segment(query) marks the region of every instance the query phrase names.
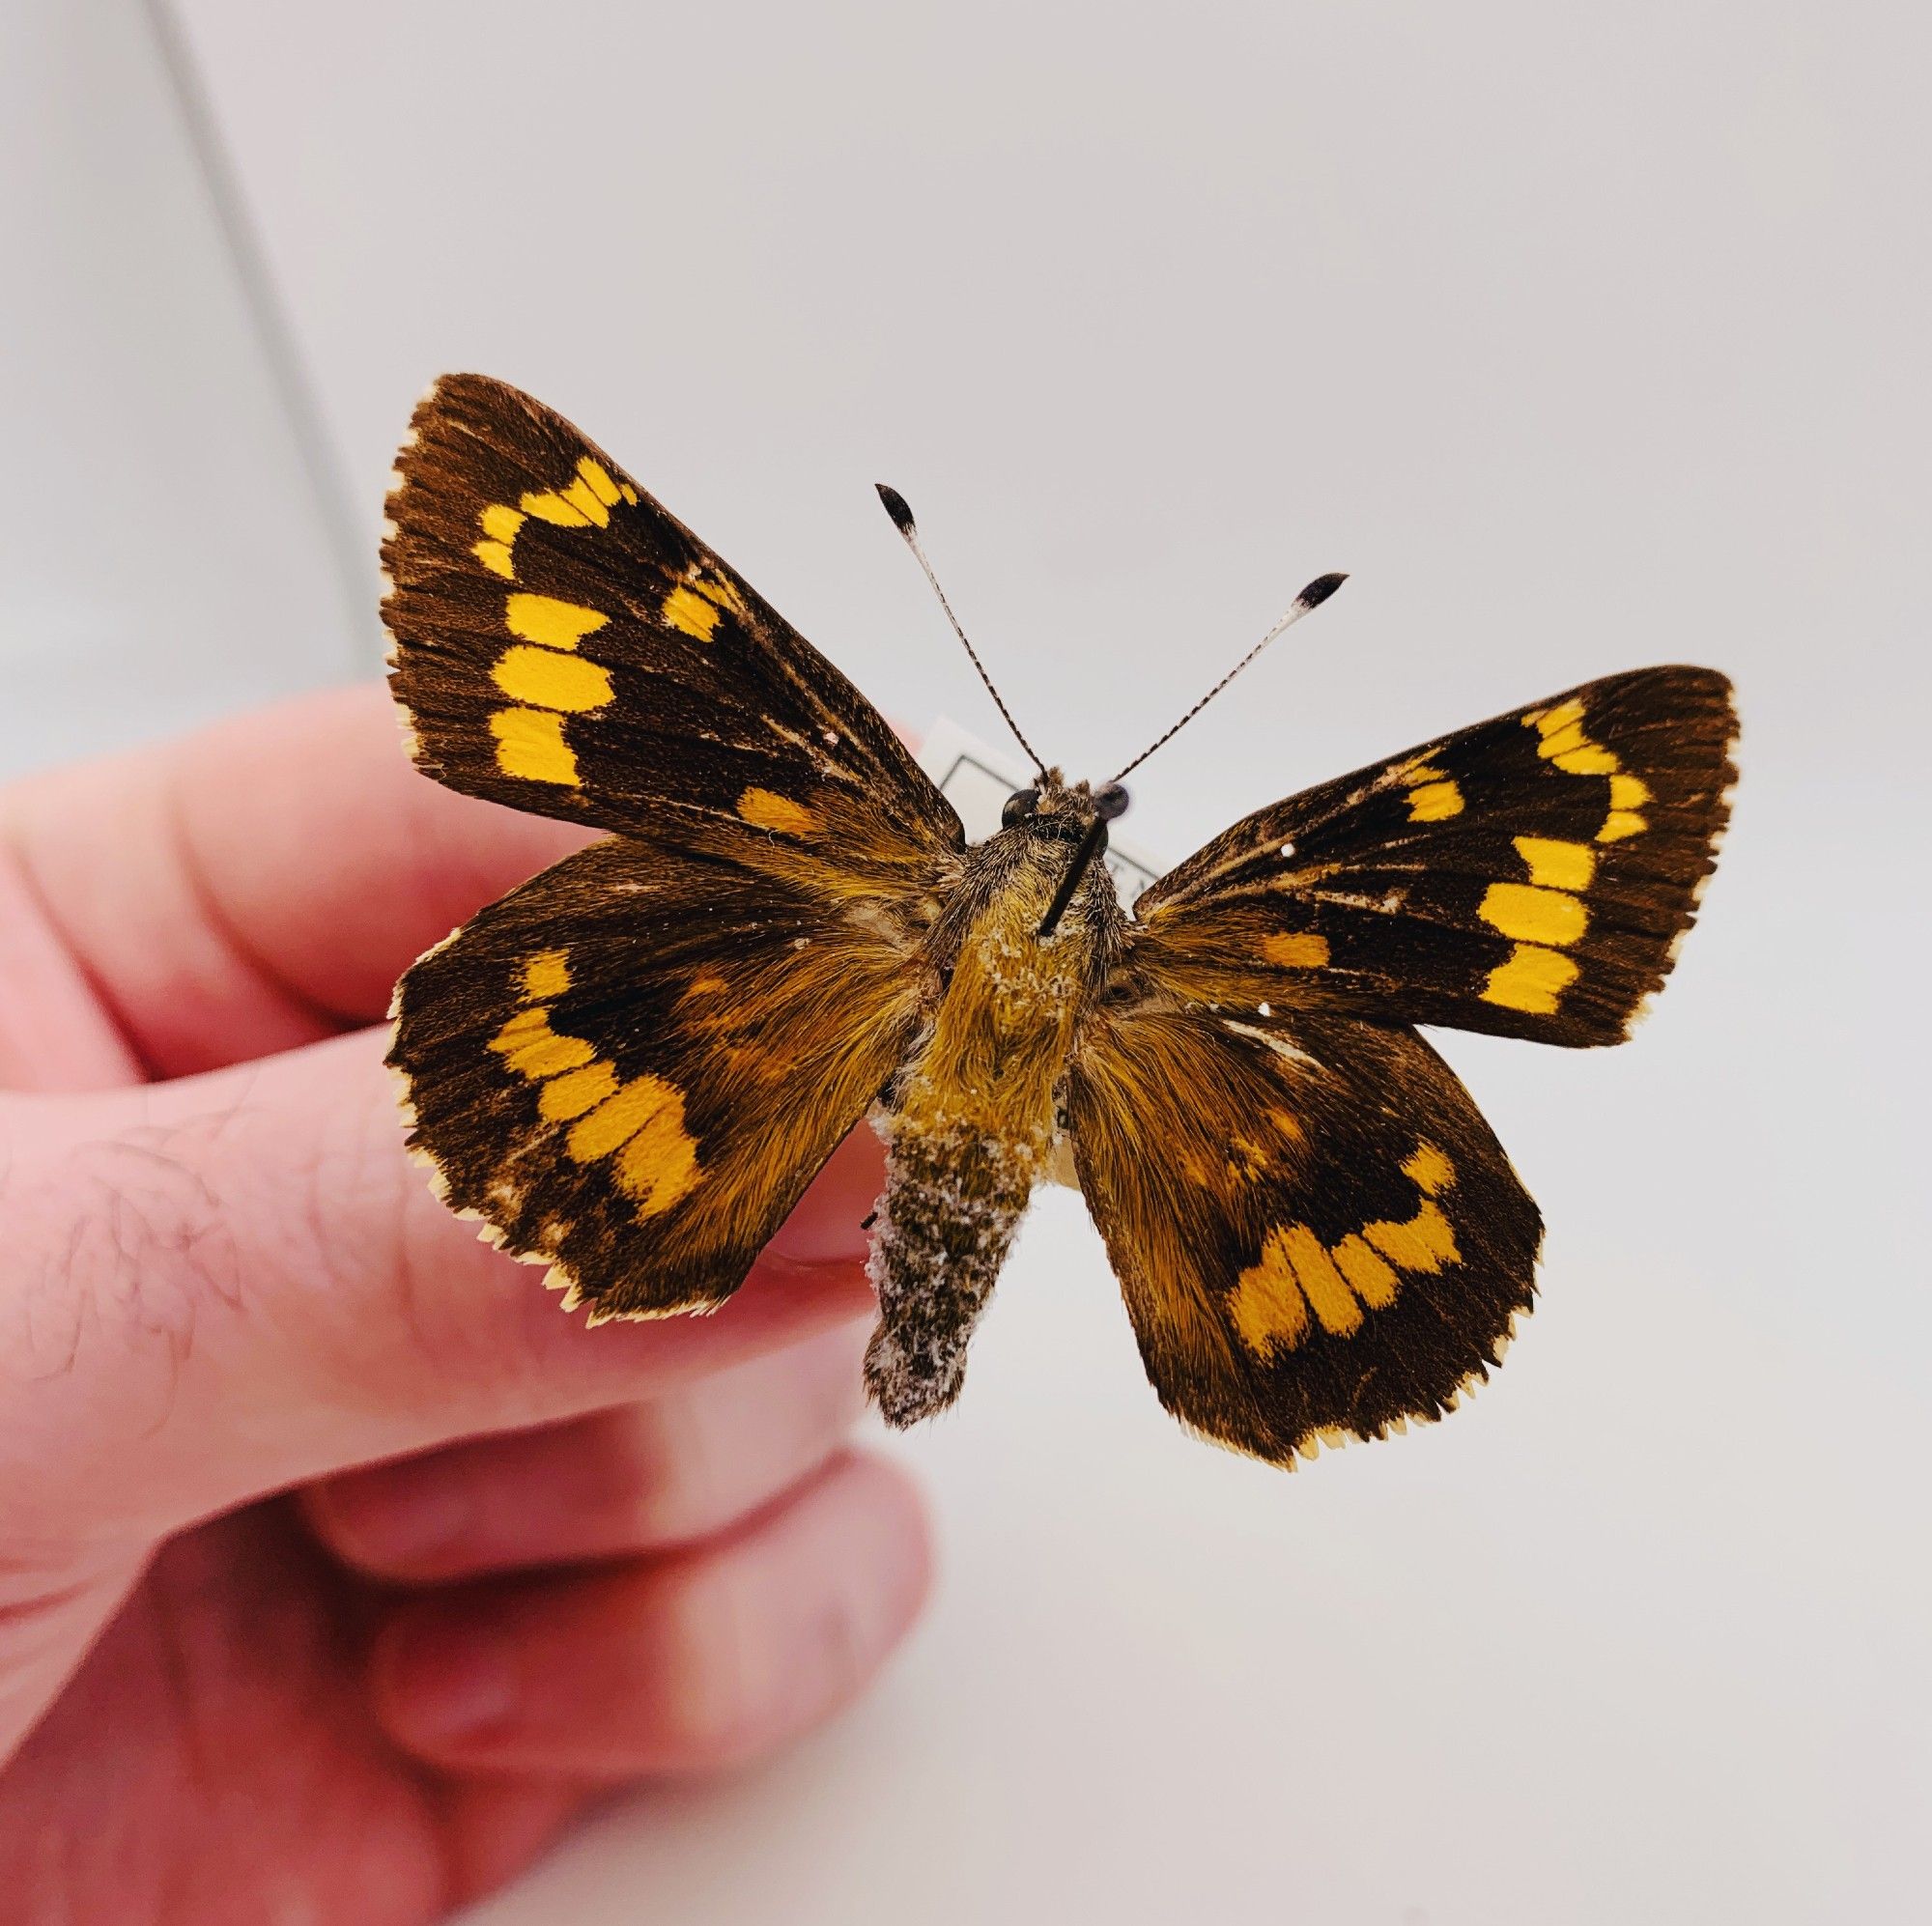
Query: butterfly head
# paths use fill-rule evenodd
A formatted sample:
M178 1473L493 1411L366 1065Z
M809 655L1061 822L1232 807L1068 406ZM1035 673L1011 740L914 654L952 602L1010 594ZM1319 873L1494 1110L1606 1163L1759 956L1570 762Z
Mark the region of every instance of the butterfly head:
M1003 809L1003 835L1019 835L1035 845L1065 845L1063 877L1037 932L1042 938L1052 935L1089 868L1106 848L1109 823L1124 814L1129 805L1128 793L1118 781L1066 784L1057 767L1042 770L1039 781L1009 796Z
M1058 767L1043 771L1038 781L1009 796L1002 812L1002 828L1010 829L1023 824L1042 839L1078 843L1098 825L1098 846L1105 847L1105 824L1120 818L1129 807L1129 794L1119 782L1066 784Z

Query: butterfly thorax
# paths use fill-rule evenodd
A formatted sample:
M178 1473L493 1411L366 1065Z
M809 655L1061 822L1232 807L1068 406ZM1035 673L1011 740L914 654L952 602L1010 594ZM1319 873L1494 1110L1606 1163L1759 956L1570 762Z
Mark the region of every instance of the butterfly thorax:
M907 1425L951 1403L961 1389L966 1348L1033 1189L1054 1162L1060 1090L1080 1010L1101 986L1126 926L1105 864L1093 862L1054 931L1042 939L1039 930L1095 813L1085 787L1066 788L1053 772L1030 813L965 854L961 883L934 929L929 952L941 986L929 1025L886 1100L882 1128L888 1144L888 1178L875 1233L871 1274L880 1293L881 1322L867 1357L867 1378L888 1420Z

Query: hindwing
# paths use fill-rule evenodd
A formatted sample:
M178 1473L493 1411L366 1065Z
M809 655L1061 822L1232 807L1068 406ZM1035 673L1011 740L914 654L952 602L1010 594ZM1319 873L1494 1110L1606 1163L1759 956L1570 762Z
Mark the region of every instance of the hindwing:
M1414 1033L1319 1014L1254 1022L1125 993L1106 999L1081 1027L1066 1105L1078 1175L1121 1283L1149 1374L1164 1405L1190 1428L1227 1446L1283 1465L1329 1441L1379 1436L1411 1419L1434 1420L1497 1362L1516 1317L1531 1305L1541 1219L1493 1136L1455 1075Z
M916 932L872 910L856 915L781 873L614 837L571 856L487 909L411 968L398 987L391 1062L407 1079L414 1147L434 1165L450 1206L484 1218L513 1256L552 1265L552 1279L597 1319L712 1308L731 1292L840 1139L858 1122L906 1053L923 989Z

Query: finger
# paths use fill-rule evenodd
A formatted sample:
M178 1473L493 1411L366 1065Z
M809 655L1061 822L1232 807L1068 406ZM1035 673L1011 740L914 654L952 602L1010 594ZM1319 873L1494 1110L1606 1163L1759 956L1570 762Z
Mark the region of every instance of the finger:
M594 1786L555 1777L509 1778L494 1774L464 1778L433 1789L442 1817L442 1859L447 1884L446 1901L455 1908L469 1905L505 1885L540 1855L597 1795Z
M381 1035L367 1032L200 1079L100 1096L14 1100L13 1141L0 1145L0 1219L7 1223L7 1289L0 1291L0 1383L9 1421L0 1430L0 1521L44 1535L74 1527L167 1529L263 1492L482 1431L526 1427L657 1394L869 1310L861 1218L880 1184L879 1147L863 1130L838 1153L739 1291L715 1317L588 1327L526 1268L491 1250L436 1200L422 1171L407 1160Z
M581 830L454 795L413 770L387 692L371 684L318 694L149 749L28 779L0 792L0 842L11 842L38 909L70 951L71 973L95 991L118 1025L128 1050L155 1077L185 1074L283 1050L383 1016L400 970L479 907L585 840Z
M24 1091L106 1089L140 1081L143 1068L64 945L17 853L8 846L0 825L0 1089Z
M838 1452L865 1406L861 1364L869 1320L848 1324L648 1402L598 1412L559 1425L464 1442L429 1455L365 1468L327 1482L305 1495L311 1522L329 1548L359 1570L389 1579L422 1583L537 1566L662 1550L721 1533L820 1469Z
M877 1460L845 1458L798 1496L735 1537L693 1552L594 1572L488 1584L405 1601L378 1636L371 1675L378 1715L397 1743L443 1766L607 1777L709 1770L744 1763L775 1748L830 1715L861 1688L910 1626L929 1587L930 1556L919 1501L900 1474Z

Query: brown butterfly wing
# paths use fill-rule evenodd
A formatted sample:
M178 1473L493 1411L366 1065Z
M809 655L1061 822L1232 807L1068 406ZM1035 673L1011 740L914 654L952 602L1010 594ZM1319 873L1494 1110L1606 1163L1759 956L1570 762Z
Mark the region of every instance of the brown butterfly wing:
M391 1062L408 1080L415 1147L434 1164L452 1206L481 1216L514 1255L544 1262L595 1317L707 1308L727 1296L837 1143L858 1121L903 1058L927 983L923 944L963 840L956 816L868 702L734 573L563 418L502 382L465 374L442 379L418 408L399 461L384 552L392 680L419 767L450 787L510 806L618 832L496 903L412 968L399 986Z
M1493 1136L1455 1075L1414 1033L1319 1014L1252 1022L1122 985L1084 1022L1072 1062L1066 1108L1080 1181L1123 1289L1145 1364L1163 1404L1195 1431L1279 1465L1327 1440L1379 1436L1409 1420L1434 1420L1495 1364L1516 1317L1532 1303L1541 1219Z
M1615 1043L1671 967L1727 817L1736 721L1726 679L1708 668L1655 667L1604 678L1327 782L1244 819L1155 884L1136 903L1148 962L1177 993L1207 1005L1332 1009L1389 1023L1438 1024L1571 1045Z
M477 375L443 377L418 407L398 460L383 553L393 690L407 716L418 766L449 786L520 808L625 833L673 834L676 823L749 825L861 877L890 880L963 844L956 816L871 704L742 580L570 423L516 388Z
M482 1217L512 1255L552 1265L552 1279L599 1319L710 1308L730 1293L838 1143L861 1119L902 1059L919 1017L919 931L875 915L855 917L787 875L759 868L752 837L740 862L614 837L573 855L493 905L410 969L398 988L391 1063L407 1079L414 1148L434 1165L450 1206Z

